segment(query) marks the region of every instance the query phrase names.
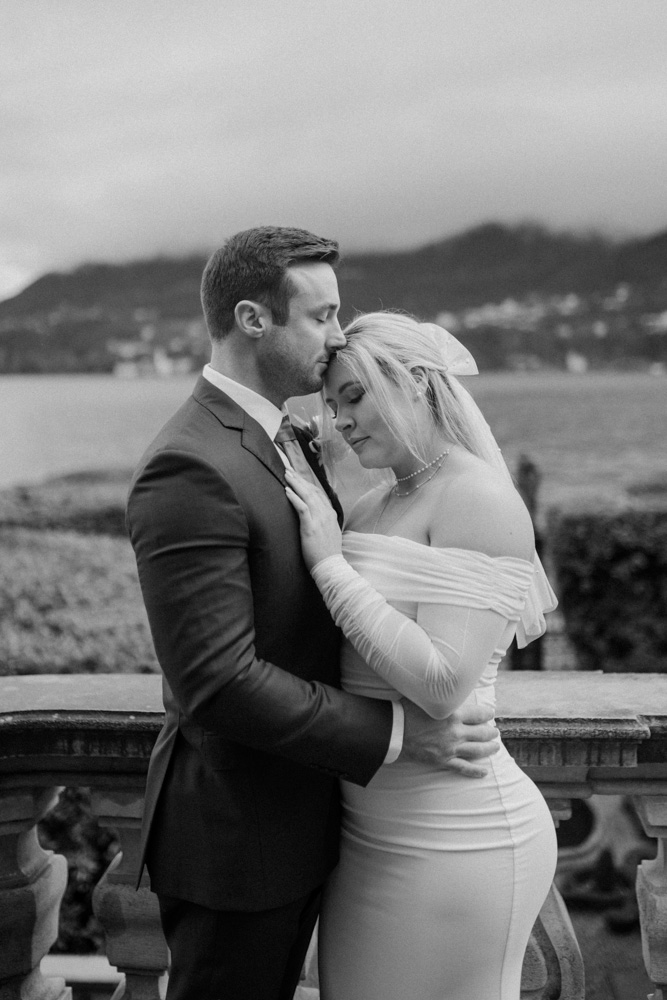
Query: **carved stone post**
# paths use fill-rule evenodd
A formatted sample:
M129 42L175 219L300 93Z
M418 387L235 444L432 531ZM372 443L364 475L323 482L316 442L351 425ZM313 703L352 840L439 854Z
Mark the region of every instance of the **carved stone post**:
M0 1000L71 1000L71 992L61 978L44 978L40 971L40 961L57 938L59 909L67 880L67 863L64 857L42 849L38 841L36 824L54 805L61 790L56 788L0 789Z
M657 857L653 860L643 860L638 869L636 887L639 906L643 957L648 975L657 988L653 996L654 1000L667 1000L667 795L646 795L636 798L637 809L647 836L657 838L658 842Z
M583 960L570 918L565 905L556 887L553 883L531 933L524 959L521 983L521 1000L584 1000L585 990ZM547 800L555 826L562 820L568 819L572 813L570 800L563 798L549 798Z
M521 985L521 1000L584 1000L585 994L584 967L581 954L567 909L556 887L553 883L532 931L524 960Z
M122 851L116 856L94 891L93 902L94 911L105 932L107 959L125 974L125 980L117 989L112 1000L159 1000L158 981L168 966L168 950L161 930L157 898L149 890L145 872L139 890L134 891L139 860L141 815L143 806L143 785L130 791L110 790L95 792L91 796L93 808L101 824L120 830Z

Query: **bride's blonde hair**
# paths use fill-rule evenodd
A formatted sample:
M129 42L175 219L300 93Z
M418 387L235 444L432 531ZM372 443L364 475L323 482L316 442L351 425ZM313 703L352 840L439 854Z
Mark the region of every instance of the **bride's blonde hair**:
M403 313L375 312L359 316L343 330L348 343L337 355L337 359L372 398L383 420L398 439L406 442L417 457L427 462L432 457L424 452L424 442L421 438L416 397L423 391L429 407L433 428L486 462L512 482L512 478L491 430L473 398L447 368L456 366L460 372L475 369L471 356L460 358L462 346L454 340L457 350L450 352L452 337L434 324L422 323ZM517 641L520 647L545 631L544 610L553 610L557 603L537 555L534 556L535 573L517 629ZM401 407L401 413L397 412L388 389L390 385L397 387L406 400L415 400L414 407Z
M336 359L367 392L377 407L381 417L398 440L405 442L420 461L427 462L432 457L424 448L423 427L418 418L417 402L421 394L428 404L434 431L493 465L497 465L497 445L474 400L455 377L447 373L442 348L431 324L421 324L411 316L389 311L360 314L345 328L346 346L337 352ZM398 389L404 399L414 404L398 411L393 404L390 387Z

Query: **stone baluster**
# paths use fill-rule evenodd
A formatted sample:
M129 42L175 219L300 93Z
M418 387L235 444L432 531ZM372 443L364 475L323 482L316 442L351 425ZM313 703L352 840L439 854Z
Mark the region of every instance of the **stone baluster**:
M99 790L92 793L91 800L93 809L101 824L119 830L122 849L114 859L94 891L93 906L96 915L105 932L107 959L125 974L125 980L117 989L112 1000L159 1000L160 994L159 981L168 966L168 950L161 930L157 900L148 888L148 878L145 871L139 889L135 889L140 850L140 829L143 804L143 784L128 791L128 782L123 790Z
M639 906L643 957L648 976L657 988L652 1000L667 1000L667 795L646 795L634 799L647 837L657 838L658 848L655 859L642 861L638 869L636 887Z
M39 844L36 824L56 803L60 792L59 788L0 788L0 1000L71 1000L71 991L62 978L47 978L41 975L40 962L57 938L59 909L67 880L67 863L64 857L43 849Z
M550 997L559 1000L584 1000L585 992L583 959L567 909L556 887L553 883L531 933L523 963L521 986L521 1000L545 1000ZM564 798L548 798L547 802L555 825L571 816L571 802Z
M567 909L556 887L552 885L531 933L523 965L521 984L521 1000L544 1000L554 998L558 1000L584 1000L585 994L584 967L580 950Z

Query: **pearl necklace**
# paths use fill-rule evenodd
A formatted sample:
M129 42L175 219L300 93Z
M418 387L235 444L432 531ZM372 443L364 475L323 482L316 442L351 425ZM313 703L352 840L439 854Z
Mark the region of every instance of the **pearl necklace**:
M449 449L445 449L442 453L435 458L429 463L416 470L415 472L403 477L396 477L396 483L403 482L413 478L423 472L435 465L440 459L444 459L449 453Z
M389 492L397 497L403 497L408 496L415 492L434 478L444 463L444 460L449 453L449 449L447 449L430 463L411 475L399 478L397 477L395 483ZM436 467L432 473L422 482L415 485L410 489L399 493L397 489L398 484L412 478L419 473L425 471L435 465Z
M448 449L434 461L439 462L433 471L423 482L418 484L411 489L404 493L398 493L396 490L398 483L412 477L408 476L396 481L387 494L385 501L373 526L372 533L376 533L380 521L386 510L392 495L400 498L405 497L417 492L421 487L432 480L441 469L445 459L449 453ZM385 534L401 518L417 499L417 497L401 509L398 515L385 529ZM425 468L431 467L434 463L430 463Z

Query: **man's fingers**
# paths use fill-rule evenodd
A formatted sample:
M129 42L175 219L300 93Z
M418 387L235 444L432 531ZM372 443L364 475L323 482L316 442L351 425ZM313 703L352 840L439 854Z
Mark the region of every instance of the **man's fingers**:
M478 765L470 763L458 757L451 759L448 763L448 769L467 777L474 778L484 778L488 772L488 768Z
M468 742L486 742L499 739L500 733L496 726L487 722L476 725L468 725L461 729L461 738Z
M459 709L455 714L459 721L467 725L475 725L488 722L494 717L494 712L491 707L482 705L469 705Z
M457 758L462 758L466 760L478 760L489 757L496 753L500 747L498 740L491 740L493 741L468 743L461 744L457 749L456 754Z

